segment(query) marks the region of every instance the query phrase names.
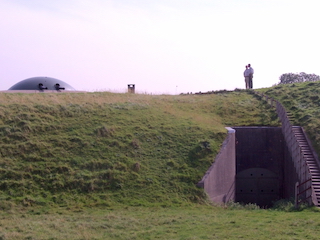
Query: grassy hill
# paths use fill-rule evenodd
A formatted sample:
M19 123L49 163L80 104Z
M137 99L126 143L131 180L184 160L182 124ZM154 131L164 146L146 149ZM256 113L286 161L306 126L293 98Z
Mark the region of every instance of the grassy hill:
M320 128L319 130L320 122L320 82L308 82L292 84L279 85L271 88L261 89L257 91L263 92L269 96L281 102L288 112L290 112L292 116L292 124L302 126L305 130L309 138L312 142L314 148L319 156L320 152Z
M180 96L98 93L26 94L0 93L0 208L5 209L13 205L34 206L108 206L120 203L133 206L155 206L182 205L205 201L206 197L202 189L196 188L195 184L199 181L214 159L226 135L225 126L278 125L277 117L273 109L246 91L237 91L203 95L178 95Z

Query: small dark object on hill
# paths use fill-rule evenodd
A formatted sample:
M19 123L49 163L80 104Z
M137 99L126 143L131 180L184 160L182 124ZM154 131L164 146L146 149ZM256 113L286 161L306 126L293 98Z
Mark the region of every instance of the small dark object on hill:
M133 167L134 171L139 172L141 167L139 162L136 162Z

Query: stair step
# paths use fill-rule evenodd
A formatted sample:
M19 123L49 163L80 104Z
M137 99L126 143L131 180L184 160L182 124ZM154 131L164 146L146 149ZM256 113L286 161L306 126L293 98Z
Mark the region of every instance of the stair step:
M320 172L319 168L311 168L310 170L314 171L313 172L317 170L318 170L319 174Z
M314 162L308 161L307 162L307 166L308 164L309 168L319 168L317 164L313 161Z
M318 178L316 177L320 178L320 172L318 171L316 172L311 172L312 177Z

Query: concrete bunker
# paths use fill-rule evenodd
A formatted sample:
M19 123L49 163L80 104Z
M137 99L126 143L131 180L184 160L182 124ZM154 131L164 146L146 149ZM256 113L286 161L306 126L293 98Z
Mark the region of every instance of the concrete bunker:
M21 81L15 84L7 90L10 91L38 91L42 92L49 91L59 91L63 90L70 91L75 91L75 90L72 86L65 82L61 80L55 78L47 77L33 77Z
M262 207L269 207L277 200L290 198L295 196L295 184L298 178L291 159L280 127L234 127L228 128L228 135L221 148L220 152L212 165L201 180L197 185L204 188L210 199L215 202L222 203L233 201L247 204L252 203L256 204Z

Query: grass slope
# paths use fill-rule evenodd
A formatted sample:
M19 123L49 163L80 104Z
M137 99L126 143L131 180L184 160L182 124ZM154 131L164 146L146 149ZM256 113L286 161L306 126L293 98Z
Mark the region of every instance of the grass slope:
M272 97L282 103L286 110L291 113L293 117L292 124L304 127L305 130L310 140L312 141L314 148L319 156L320 152L320 96L319 98L320 90L320 82L303 82L305 83L288 84L280 85L271 88L261 89L259 91L263 92L269 96Z
M225 126L265 125L278 125L277 115L270 107L244 91L244 92L225 92L209 95L159 96L132 94L96 93L30 94L16 94L0 93L0 208L7 209L15 205L32 206L90 206L124 204L133 206L180 205L205 201L206 197L202 189L196 188L195 184L199 181L214 159L226 135Z

